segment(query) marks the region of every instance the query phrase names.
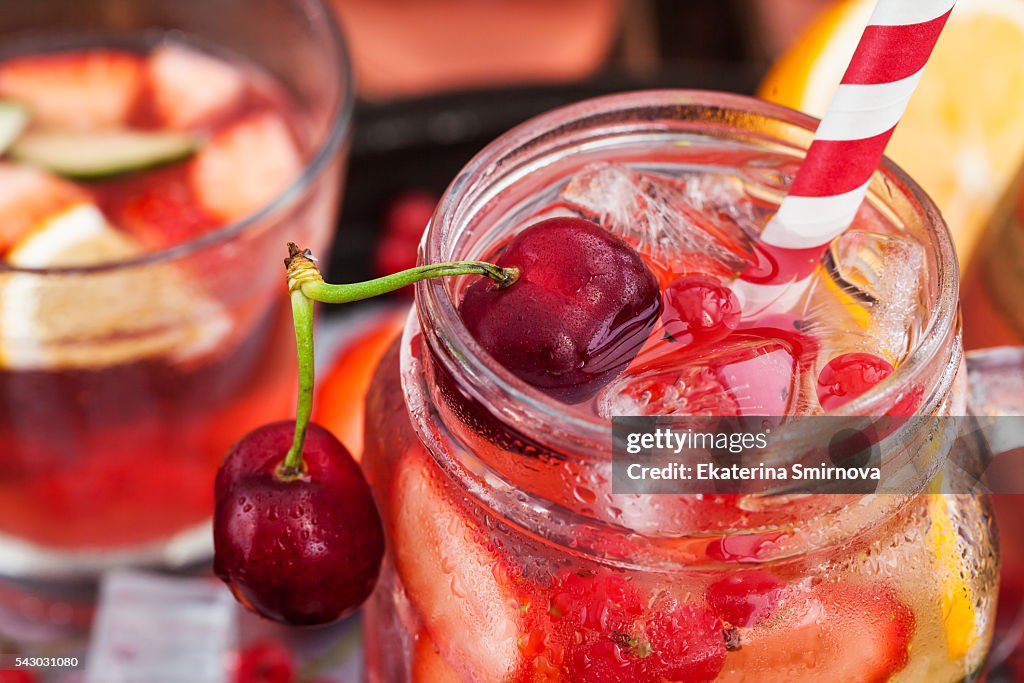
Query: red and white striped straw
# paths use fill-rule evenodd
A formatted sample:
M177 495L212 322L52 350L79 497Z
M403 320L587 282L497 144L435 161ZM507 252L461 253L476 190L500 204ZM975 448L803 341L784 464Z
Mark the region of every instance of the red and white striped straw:
M756 267L741 277L750 285L757 285L757 299L767 301L772 290L784 289L786 284L805 279L819 262L828 243L851 224L866 193L871 178L921 76L924 67L956 0L878 0L876 7L787 196L761 235L773 267Z

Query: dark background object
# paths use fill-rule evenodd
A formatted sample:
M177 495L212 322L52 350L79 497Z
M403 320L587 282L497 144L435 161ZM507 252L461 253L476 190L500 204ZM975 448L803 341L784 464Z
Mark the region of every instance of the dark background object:
M616 46L603 70L587 82L555 86L510 87L437 94L426 97L378 103L361 102L357 105L353 144L339 228L330 260L329 277L334 282L353 282L374 276L374 253L383 214L394 198L409 190L426 190L440 195L459 169L494 138L529 118L559 106L604 94L650 88L690 88L752 93L767 66L755 41L750 39L750 20L743 17L747 7L741 0L658 0L629 5Z

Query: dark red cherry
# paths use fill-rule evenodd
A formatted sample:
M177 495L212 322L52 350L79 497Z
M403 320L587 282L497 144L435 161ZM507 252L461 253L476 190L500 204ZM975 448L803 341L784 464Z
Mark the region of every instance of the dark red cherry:
M888 361L872 354L855 352L841 355L831 359L819 373L817 384L817 393L820 405L826 410L832 410L849 402L862 394L889 376L894 368Z
M679 278L671 283L664 292L664 309L662 315L665 331L675 341L683 345L712 343L723 338L738 327L741 315L741 305L732 290L713 277L701 275L693 275Z
M375 585L385 547L381 520L368 485L360 469L344 446L326 429L311 423L302 453L307 472L297 480L283 480L275 473L292 443L294 423L278 422L256 429L237 442L225 458L217 474L215 488L214 541L215 546L214 569L243 604L264 617L292 625L314 625L332 622L351 612L367 598Z
M488 279L479 279L468 287L460 305L460 312L469 332L497 362L528 383L565 403L579 403L592 397L623 370L642 347L659 315L661 299L656 278L633 247L596 224L580 218L560 217L542 221L517 234L494 259L499 266L520 268L521 276L515 284L501 289Z

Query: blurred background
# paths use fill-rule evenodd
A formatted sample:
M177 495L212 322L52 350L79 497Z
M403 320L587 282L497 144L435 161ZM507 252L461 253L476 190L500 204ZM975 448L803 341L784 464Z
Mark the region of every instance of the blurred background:
M388 220L413 208L428 209L426 197L437 196L466 161L494 137L532 116L562 104L605 93L649 87L709 88L753 94L772 63L827 3L821 0L580 0L551 3L540 0L332 0L347 35L355 68L359 100L346 197L332 273L350 280L370 275L371 264L397 267L400 263L374 256L377 233ZM394 255L394 241L384 250Z
M358 83L359 100L348 184L331 275L350 280L408 265L412 256L398 246L415 241L435 199L467 160L493 138L537 113L593 95L642 88L708 88L758 95L821 117L874 5L873 0L570 0L552 4L537 0L332 0L348 37ZM978 347L1020 342L1024 313L1019 308L1024 245L1008 256L993 254L1008 245L992 222L1012 223L1002 206L1014 203L1024 151L1024 0L960 0L908 110L886 151L936 200L954 236L966 278L965 308L982 323L967 326L967 346ZM1002 248L975 260L975 249L985 233ZM999 282L986 282L985 270L1003 273Z

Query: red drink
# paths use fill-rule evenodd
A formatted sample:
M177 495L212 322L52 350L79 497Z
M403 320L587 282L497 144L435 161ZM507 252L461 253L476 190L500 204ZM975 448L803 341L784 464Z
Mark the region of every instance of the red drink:
M39 38L0 63L0 118L13 126L0 167L0 406L0 459L0 539L23 553L0 563L0 571L16 575L58 565L60 573L85 573L125 559L178 563L201 559L209 550L207 522L212 509L212 478L220 459L237 436L258 425L290 414L294 391L293 342L282 301L281 273L271 268L289 238L326 251L336 209L340 145L349 123L343 54L325 8L316 5L299 19L282 4L236 19L233 28L251 38L241 44L219 23L186 11L167 25L178 33L133 29L99 47ZM260 22L276 22L281 33L306 31L308 44L295 49L291 63L253 37ZM148 27L165 22L156 3L140 3L130 19ZM241 47L245 54L198 46L205 37ZM303 79L325 77L315 88ZM274 76L259 63L266 57Z

